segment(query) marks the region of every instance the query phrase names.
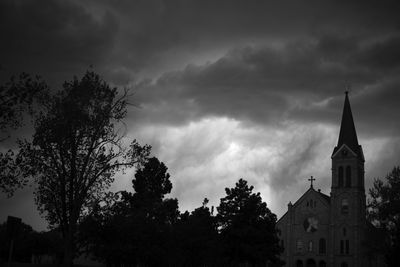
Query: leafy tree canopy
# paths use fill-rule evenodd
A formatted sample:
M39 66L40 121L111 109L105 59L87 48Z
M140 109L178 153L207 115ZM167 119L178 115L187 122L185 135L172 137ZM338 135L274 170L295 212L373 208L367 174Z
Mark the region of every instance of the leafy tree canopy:
M22 125L24 113L33 111L34 102L40 102L40 99L44 100L48 90L47 86L40 77L33 77L23 72L18 78L12 77L9 82L0 86L0 142L4 141L10 137L11 131L16 129ZM16 189L20 188L26 185L26 180L21 176L21 172L18 165L15 161L15 153L11 149L7 151L0 151L0 191L11 197Z
M20 152L17 158L18 164L23 167L22 171L26 177L33 177L36 183L35 200L40 212L44 215L51 226L61 228L65 244L65 264L70 267L75 249L75 237L77 222L92 204L104 196L104 192L112 183L116 172L127 167L137 166L145 161L150 151L150 146L141 146L134 140L127 148L123 141L122 120L126 114L126 108L129 95L125 90L121 95L116 88L112 88L94 72L87 72L80 81L76 78L69 82L64 82L62 90L48 98L47 102L43 103L42 111L34 116L34 132L32 141L19 141Z
M381 230L382 230L386 233L387 237L385 249L387 262L389 266L397 266L398 262L400 262L400 256L398 252L400 251L400 167L396 166L391 172L386 175L385 180L375 179L373 186L369 191L370 197L368 205L368 216L371 222Z

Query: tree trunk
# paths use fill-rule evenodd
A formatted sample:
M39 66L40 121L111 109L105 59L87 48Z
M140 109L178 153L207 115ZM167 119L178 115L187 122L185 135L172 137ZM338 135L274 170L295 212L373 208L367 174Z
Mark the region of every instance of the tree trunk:
M70 230L65 234L64 239L64 252L63 263L63 267L72 267L73 265L73 259L74 255L73 246L73 235Z

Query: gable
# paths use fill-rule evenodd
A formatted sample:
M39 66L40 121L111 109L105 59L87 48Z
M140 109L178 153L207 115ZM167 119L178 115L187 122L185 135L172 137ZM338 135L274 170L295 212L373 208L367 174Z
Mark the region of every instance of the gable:
M301 217L300 215L308 214L312 214L324 212L329 213L330 205L330 197L318 191L316 191L312 188L310 188L293 204L292 208L294 213ZM288 219L288 212L287 210L277 222L277 224L284 224ZM307 204L308 201L308 206Z
M332 158L338 157L338 156L343 154L341 153L346 153L346 156L350 156L357 157L357 154L349 147L345 144L342 145L342 146L337 149L336 148L333 154L332 153Z
M315 201L317 206L318 206L319 203L325 206L325 207L329 207L330 205L330 200L329 196L328 196L316 191L312 188L311 188L305 192L294 204L293 206L295 209L300 208L314 208L314 203L311 202L311 200ZM307 204L308 201L308 206Z

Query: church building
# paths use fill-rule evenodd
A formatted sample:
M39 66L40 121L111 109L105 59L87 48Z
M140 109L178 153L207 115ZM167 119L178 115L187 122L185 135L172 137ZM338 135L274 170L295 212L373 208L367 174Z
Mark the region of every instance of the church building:
M310 176L310 188L294 203L289 202L287 212L277 221L277 227L280 231L281 246L285 247L281 257L286 262L285 266L296 267L356 267L371 266L371 262L367 259L364 247L367 226L366 215L366 198L364 184L364 157L361 145L359 145L347 91L346 92L338 142L331 155L332 165L331 192L329 196L313 188L314 177Z

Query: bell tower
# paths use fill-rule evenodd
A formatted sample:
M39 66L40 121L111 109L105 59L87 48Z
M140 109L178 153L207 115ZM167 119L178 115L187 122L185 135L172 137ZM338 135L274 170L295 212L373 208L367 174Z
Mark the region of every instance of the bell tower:
M332 161L331 207L330 218L331 218L330 235L330 258L331 266L339 267L362 266L362 244L366 222L365 205L366 199L364 185L364 163L365 161L361 145L359 145L349 100L348 92L346 92L339 136L337 145L334 149L331 157Z

